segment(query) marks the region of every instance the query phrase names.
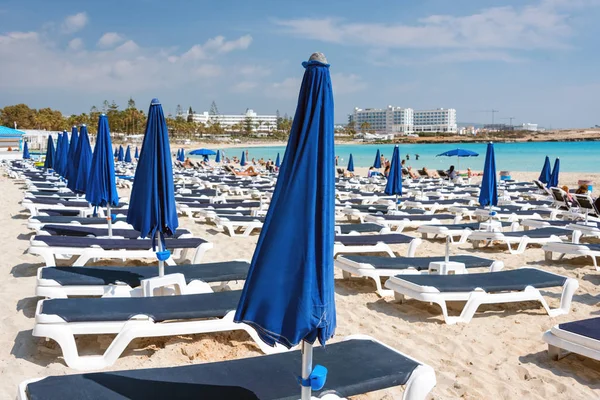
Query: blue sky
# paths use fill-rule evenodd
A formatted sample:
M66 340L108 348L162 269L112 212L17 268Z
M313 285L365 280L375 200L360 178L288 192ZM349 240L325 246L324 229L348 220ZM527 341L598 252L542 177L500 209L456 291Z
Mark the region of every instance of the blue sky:
M535 122L547 127L587 127L600 123L598 108L600 53L598 49L600 0L537 0L533 1L451 0L380 0L376 2L328 0L283 1L265 0L246 1L122 0L87 1L1 0L0 5L0 93L0 106L24 102L36 108L50 106L68 114L88 112L90 105L113 99L123 106L131 95L143 109L153 96L160 98L167 111L174 112L177 104L205 112L214 99L222 113L240 113L251 107L261 114L286 113L292 115L303 70L300 63L315 51L325 52L330 62L335 96L337 122L344 122L354 107L383 107L390 105L423 109L443 107L457 109L459 121L487 123L492 119L488 109L497 108L496 121Z

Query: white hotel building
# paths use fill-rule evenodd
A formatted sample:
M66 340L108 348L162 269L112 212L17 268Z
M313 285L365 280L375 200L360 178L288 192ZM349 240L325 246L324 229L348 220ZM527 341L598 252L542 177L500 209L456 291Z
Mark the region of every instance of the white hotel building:
M422 132L446 132L457 133L456 109L443 109L416 111L411 108L405 108L389 106L385 109L363 109L355 108L354 113L349 116L349 122L355 121L355 130L361 131L361 125L365 122L369 124L369 129L378 133L395 134L408 134Z
M226 115L227 114L210 115L209 112L196 113L192 114L192 118L193 122L208 125L217 122L226 130L236 125L240 125L243 129L248 118L252 121L252 129L254 132L259 131L272 131L276 129L277 123L277 115L259 115L251 109L247 109L244 114L240 114ZM181 116L187 119L187 113Z

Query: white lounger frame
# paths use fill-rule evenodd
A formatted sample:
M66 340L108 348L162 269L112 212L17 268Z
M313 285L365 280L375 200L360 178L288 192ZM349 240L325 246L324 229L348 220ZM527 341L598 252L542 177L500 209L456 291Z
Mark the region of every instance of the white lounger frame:
M145 250L105 250L97 246L87 247L55 247L49 246L44 242L32 239L27 253L41 256L44 260L46 266L56 266L56 259L67 259L73 256L79 256L72 265L75 266L83 266L90 260L104 258L127 259L156 258L156 252L151 249ZM175 249L174 253L164 262L168 265L176 265L174 258L176 257L182 260L189 260L193 264L198 264L202 259L205 252L213 247L212 243L206 242L193 249ZM182 235L182 240L183 238L188 235Z
M578 281L572 278L567 278L564 284L559 308L551 309L538 289L531 286L526 287L524 291L514 291L499 293L488 293L480 289L469 292L440 292L434 287L416 285L397 277L393 277L385 282L385 287L394 291L395 299L402 302L405 296L424 302L436 303L441 307L444 320L447 324L469 323L480 305L485 304L493 304L529 301L538 301L543 305L549 316L554 317L559 315L568 314L574 292L579 286ZM457 301L466 302L460 316L448 316L446 301ZM521 269L536 269L525 267Z
M511 236L507 236L502 232L473 231L469 236L467 240L472 241L473 248L478 248L481 242L487 242L486 246L488 246L494 241L502 242L506 244L510 253L513 254L522 254L526 249L528 244L535 244L564 243L559 236L553 235L542 238L534 238L527 236L526 231L523 231L523 235L519 237ZM576 231L573 231L573 242L577 243L581 234ZM515 248L511 247L514 243L518 246Z
M435 372L432 367L419 361L373 338L366 335L352 335L344 338L344 341L349 340L370 340L376 342L397 353L419 364L413 371L405 385L402 398L404 400L423 400L427 399L430 392L437 384ZM32 383L42 380L44 377L25 380L20 383L18 389L18 400L29 400L27 393L27 386ZM329 393L320 397L321 400L344 400L334 393Z
M400 220L398 219L391 220L387 219L383 216L373 215L368 215L364 218L366 222L371 222L383 225L396 232L402 232L406 228L416 228L420 227L424 225L428 225L443 224L442 220L435 218L434 214L430 220L411 220L411 215L406 215L405 218ZM461 218L457 216L453 218L453 223L459 222Z
M350 279L353 275L359 277L366 278L370 278L374 280L377 294L382 297L390 296L394 295L394 291L390 289L384 289L381 284L381 278L390 277L397 275L416 275L421 274L425 275L429 273L428 268L420 271L414 268L394 269L378 269L369 264L356 262L343 257L339 257L334 260L334 266L342 270L343 279ZM505 264L501 261L493 261L489 269L490 272L494 272L502 270Z
M334 258L340 254L349 254L372 253L387 253L391 257L395 257L395 254L386 242L379 242L374 245L345 245L339 242L334 242ZM408 244L407 257L414 257L417 248L423 241L419 238L415 238Z
M600 341L574 333L560 329L558 325L556 325L544 333L542 340L548 344L548 353L551 358L555 360L559 360L571 353L579 354L596 360L600 360Z
M600 251L596 250L592 250L584 244L570 243L548 243L542 247L545 253L545 261L552 261L554 252L560 254L558 261L562 260L567 254L577 256L587 256L591 257L593 264L597 271L600 271L600 267L598 266L597 257L600 257Z
M261 230L263 225L263 222L259 220L245 221L237 221L231 220L226 216L222 215L215 217L214 222L218 228L222 229L232 237L248 237L256 229ZM236 232L239 229L241 229L241 233Z

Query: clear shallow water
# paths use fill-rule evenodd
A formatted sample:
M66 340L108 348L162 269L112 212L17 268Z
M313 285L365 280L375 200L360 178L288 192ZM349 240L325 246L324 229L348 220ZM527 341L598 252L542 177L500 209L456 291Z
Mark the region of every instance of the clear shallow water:
M528 142L524 143L495 143L496 164L497 170L518 171L541 171L545 156L550 156L552 166L556 157L560 157L560 170L564 172L600 172L600 142ZM400 144L400 158L405 158L407 154L411 157L406 164L415 168L427 167L431 169L447 169L451 164L463 170L469 167L474 170L482 170L485 157L486 143L467 144L453 143L451 144ZM377 149L387 158L391 158L394 145L366 145L336 145L336 153L340 158L339 166L346 167L350 153L352 153L356 167L368 167L373 163ZM276 147L248 147L249 158L275 160L278 152L283 156L285 151L284 145ZM436 157L436 155L457 148L463 148L479 153L479 157L462 158L458 162L456 157ZM225 154L229 157L237 156L239 159L245 147L225 149ZM419 154L419 160L415 160L415 154Z

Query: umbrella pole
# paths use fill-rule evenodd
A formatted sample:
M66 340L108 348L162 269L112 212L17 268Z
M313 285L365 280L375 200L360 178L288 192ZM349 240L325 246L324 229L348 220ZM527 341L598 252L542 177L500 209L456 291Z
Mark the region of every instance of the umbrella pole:
M106 217L108 224L108 236L111 237L112 237L112 220L111 209L110 204L107 204L107 213Z
M158 262L159 270L159 275L160 277L164 276L164 261L163 261L159 258ZM165 251L164 250L162 239L161 241L159 237L158 244L158 248L159 252ZM162 295L162 290L161 293Z
M450 237L448 236L446 236L445 257L445 262L448 263L449 261L449 251Z
M398 194L396 194L395 199L395 208L397 212L398 210Z
M308 380L312 371L313 346L306 341L302 341L301 347L302 357L302 380ZM301 400L311 400L311 387L302 385L301 388Z

